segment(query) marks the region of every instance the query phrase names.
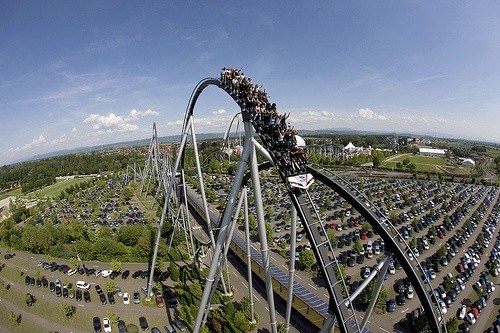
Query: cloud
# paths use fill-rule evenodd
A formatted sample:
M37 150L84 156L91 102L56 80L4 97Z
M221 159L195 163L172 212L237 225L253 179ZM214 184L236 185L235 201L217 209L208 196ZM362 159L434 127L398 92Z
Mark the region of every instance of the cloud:
M226 113L226 110L222 109L217 110L212 112L214 115L218 115Z
M431 76L415 79L411 81L410 82L414 84L419 83L425 82L437 79L449 77L449 75L433 75L435 76Z
M140 117L153 116L158 116L159 113L150 109L146 111L137 111L136 109L132 109L128 115L126 116L115 115L114 113L109 113L108 115L92 114L87 117L83 120L83 123L88 123L93 124L92 127L99 134L119 132L130 132L135 131L140 127L136 124L134 124Z
M21 147L12 147L7 150L4 154L11 156L15 153L23 150L27 150L41 146L46 144L47 142L46 138L42 135L40 135L40 136L34 139L30 142Z
M32 140L32 142L25 145L20 149L29 149L35 147L37 147L47 142L46 138L42 135L39 136L39 137Z
M150 109L147 109L149 110L143 112L141 111L137 111L136 109L132 109L127 117L124 118L126 122L133 121L135 121L139 119L139 117L153 116L157 116L160 114L159 113Z
M358 110L359 116L362 118L376 120L380 120L384 121L388 119L385 116L377 114L370 109L368 108L363 108Z

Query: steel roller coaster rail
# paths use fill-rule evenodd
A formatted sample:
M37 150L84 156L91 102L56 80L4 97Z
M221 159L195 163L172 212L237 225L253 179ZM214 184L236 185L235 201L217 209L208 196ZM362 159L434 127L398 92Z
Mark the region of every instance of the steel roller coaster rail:
M190 134L194 150L197 176L200 185L202 216L207 223L211 244L212 258L194 327L196 333L205 322L213 295L221 279L222 271L226 262L226 254L231 245L234 227L241 208L245 209L247 264L251 266L250 257L257 255L250 250L248 228L248 208L246 197L247 187L244 174L249 173L253 190L261 249L259 263L262 267L269 307L269 318L272 332L277 333L277 328L273 290L273 278L278 274L270 263L265 231L264 212L256 153L260 153L276 168L293 204L291 208L292 223L290 253L295 253L295 222L298 216L302 223L325 281L329 296L328 313L320 332L333 331L333 325L337 325L342 333L369 332L365 327L373 309L389 264L393 257L399 261L414 287L423 307L432 332L446 332L444 317L431 301L430 296L433 290L429 280L423 281L424 271L418 262L414 264L410 259L411 249L406 242L397 243L399 232L387 219L378 217L373 204L368 206L369 200L347 181L329 171L310 165L305 154L304 143L295 130L287 124L287 115L278 113L275 104L268 101L267 95L261 86L255 84L239 70L223 68L220 78L207 78L200 81L193 91L186 110L178 155L172 170L173 175L184 174L183 166L186 143ZM226 204L215 226L211 222L214 218L208 207L204 189L203 177L196 142L194 126L194 109L201 92L209 86L215 86L224 90L240 106L244 127L243 148L231 189L227 197ZM349 294L334 251L324 231L322 222L307 188L315 180L335 191L355 208L379 234L386 244L386 256L353 295ZM374 297L360 322L351 302L370 281L376 279ZM289 328L293 293L299 293L300 287L294 282L295 260L290 260L288 279L281 279L280 283L288 284L286 327ZM168 203L175 187L183 187L186 191L186 184L171 176L171 180L165 188L165 203L160 221L161 231L169 207ZM154 269L160 236L158 231L151 273ZM242 249L245 241L236 241ZM256 133L259 137L260 143L254 138Z

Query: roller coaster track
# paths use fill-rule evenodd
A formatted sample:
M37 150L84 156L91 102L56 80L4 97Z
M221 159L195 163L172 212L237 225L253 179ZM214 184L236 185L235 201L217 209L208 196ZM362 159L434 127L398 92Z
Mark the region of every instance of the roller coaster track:
M432 332L447 331L442 322L443 315L439 316L429 297L432 288L429 281L424 282L420 275L424 273L418 262L413 266L407 253L412 253L407 243L403 241L404 249L395 241L400 235L388 220L381 221L367 205L368 200L349 183L329 172L311 166L298 159L297 154L293 154L289 145L278 145L273 136L275 130L256 121L260 116L252 106L245 103L245 91L238 90L215 78L208 78L201 81L195 88L187 107L180 148L180 161L183 166L185 142L189 131L193 132L193 112L197 99L206 87L213 85L225 90L240 107L245 127L245 143L234 181L223 213L218 221L220 229L214 249L214 261L209 271L200 307L194 330L199 330L203 314L207 309L207 302L210 302L210 294L221 268L220 260L232 214L235 208L238 194L241 189L243 176L246 168L251 165L252 180L256 202L261 200L260 185L255 155L255 145L251 128L258 134L263 144L263 153L277 168L279 174L288 191L291 200L303 225L324 278L329 294L328 314L335 317L337 325L342 333L367 332L363 329L366 321L359 325L345 282L341 274L334 274L341 269L328 238L321 235L322 223L307 189L300 189L291 185L289 176L310 174L316 179L337 192L364 216L387 244L388 255L384 262L392 255L398 259L410 279L423 306ZM266 275L266 285L269 301L273 305L272 295L271 276L273 269L269 262L267 244L262 244L262 262ZM202 198L205 221L211 221L202 184ZM257 217L259 223L263 223L262 202L258 202ZM276 320L270 313L272 330L276 331ZM166 210L165 206L163 211L159 230L161 230ZM172 183L166 193L167 201L172 189ZM179 156L173 171L177 172L179 165ZM261 240L266 238L263 231L259 231ZM324 330L330 329L334 321L330 320L328 326ZM198 176L202 182L201 171L198 165ZM193 139L196 160L196 143ZM378 286L383 282L379 277ZM369 279L376 275L374 271Z

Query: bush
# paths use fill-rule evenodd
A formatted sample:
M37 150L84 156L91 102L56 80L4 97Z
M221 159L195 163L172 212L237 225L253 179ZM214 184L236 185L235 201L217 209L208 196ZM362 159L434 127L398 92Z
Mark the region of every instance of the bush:
M180 273L179 269L175 263L170 261L169 270L171 274L171 278L174 282L178 282L180 279Z

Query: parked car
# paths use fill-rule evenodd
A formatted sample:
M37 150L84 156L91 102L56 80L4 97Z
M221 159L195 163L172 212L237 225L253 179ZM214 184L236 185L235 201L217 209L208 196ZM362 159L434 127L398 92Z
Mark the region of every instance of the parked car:
M387 303L387 311L390 312L395 312L396 308L396 301L394 299L390 299Z
M177 318L175 318L174 321L174 325L182 332L186 331L187 329L187 327L184 322L180 320Z
M141 329L144 331L149 329L149 328L146 318L144 316L140 316L142 317L139 317L139 321Z
M134 300L134 304L139 304L140 302L140 296L139 292L134 292L133 297Z
M127 305L128 304L130 304L130 297L129 293L124 293L123 296L123 303Z
M93 317L93 327L95 332L97 333L102 331L102 329L101 322L99 317Z
M109 318L103 318L103 324L104 332L108 333L112 332L112 330L110 320Z
M85 302L87 303L91 302L91 299L90 294L88 290L85 290L84 293L83 292Z

